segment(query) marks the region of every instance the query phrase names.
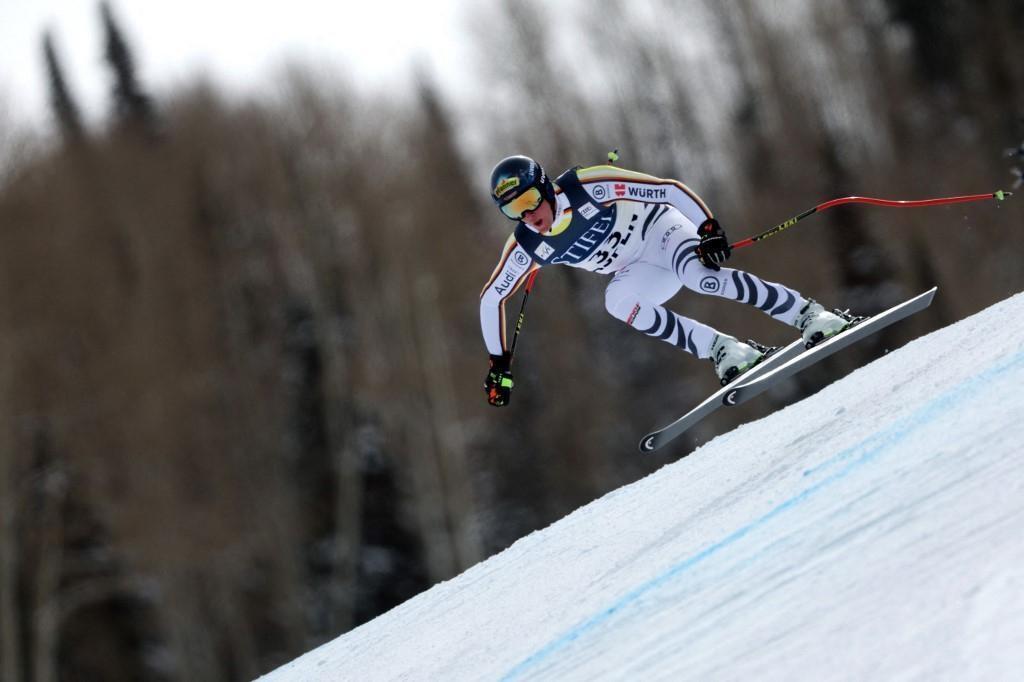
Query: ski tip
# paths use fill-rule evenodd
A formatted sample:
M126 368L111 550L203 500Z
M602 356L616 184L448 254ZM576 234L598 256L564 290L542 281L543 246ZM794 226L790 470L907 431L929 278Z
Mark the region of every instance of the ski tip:
M645 453L654 451L659 445L657 441L656 434L648 434L639 442L638 447L640 451Z

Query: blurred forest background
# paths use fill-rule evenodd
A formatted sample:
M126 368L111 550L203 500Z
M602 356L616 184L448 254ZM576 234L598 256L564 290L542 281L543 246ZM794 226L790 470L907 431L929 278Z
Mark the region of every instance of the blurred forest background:
M26 128L0 108L0 674L2 680L243 680L267 671L463 570L589 501L658 469L719 433L819 389L839 372L1024 289L1024 199L921 209L838 207L733 257L733 265L788 284L829 305L870 314L935 283L941 291L930 311L740 411L719 414L654 457L636 453L638 436L687 410L716 386L710 365L633 332L603 311L605 278L565 268L544 270L536 285L517 354L517 386L510 407L496 411L483 401L486 354L479 332L478 295L512 226L489 203L486 175L497 160L514 152L536 156L550 171L602 162L608 149L620 148L622 166L684 181L707 200L733 239L749 236L826 199L854 194L909 199L1011 189L1024 131L1024 2L1013 0L594 1L555 8L537 0L505 1L471 9L474 99L458 99L425 68L409 92L366 92L314 64L283 66L271 92L230 98L210 79L156 94L134 68L143 55L106 4L99 6L112 85L109 114L100 122L83 121L54 40L39 36L50 79L52 119ZM755 310L683 291L671 307L740 336L778 344L794 335Z

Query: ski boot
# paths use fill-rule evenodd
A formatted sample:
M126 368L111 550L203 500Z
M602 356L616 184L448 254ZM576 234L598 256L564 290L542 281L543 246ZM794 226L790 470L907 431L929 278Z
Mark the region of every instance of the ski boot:
M717 334L711 345L710 356L722 386L729 383L764 359L771 349L755 342L744 343L739 341L735 338L724 334Z
M828 338L847 329L866 318L852 315L847 311L835 310L831 312L825 310L822 305L809 298L806 305L800 310L794 323L795 327L800 330L806 348L810 348Z

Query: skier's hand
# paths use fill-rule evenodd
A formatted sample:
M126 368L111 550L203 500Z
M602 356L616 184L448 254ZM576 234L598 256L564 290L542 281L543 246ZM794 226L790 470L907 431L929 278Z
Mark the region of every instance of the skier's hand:
M511 359L507 351L501 355L490 355L490 368L485 380L484 388L489 405L501 407L508 404L513 385L513 377L509 367Z
M720 270L720 265L726 261L731 255L731 249L723 229L715 218L708 218L699 226L698 231L700 242L696 250L697 257L703 265L715 271Z

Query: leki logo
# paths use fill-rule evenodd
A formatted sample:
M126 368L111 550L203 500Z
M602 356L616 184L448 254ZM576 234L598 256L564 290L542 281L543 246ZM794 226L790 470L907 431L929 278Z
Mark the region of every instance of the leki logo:
M626 185L623 183L616 183L614 186L614 192L617 197L621 197L625 196L626 192Z
M513 176L502 180L498 183L494 191L495 197L500 197L510 190L514 189L520 184L518 177Z

